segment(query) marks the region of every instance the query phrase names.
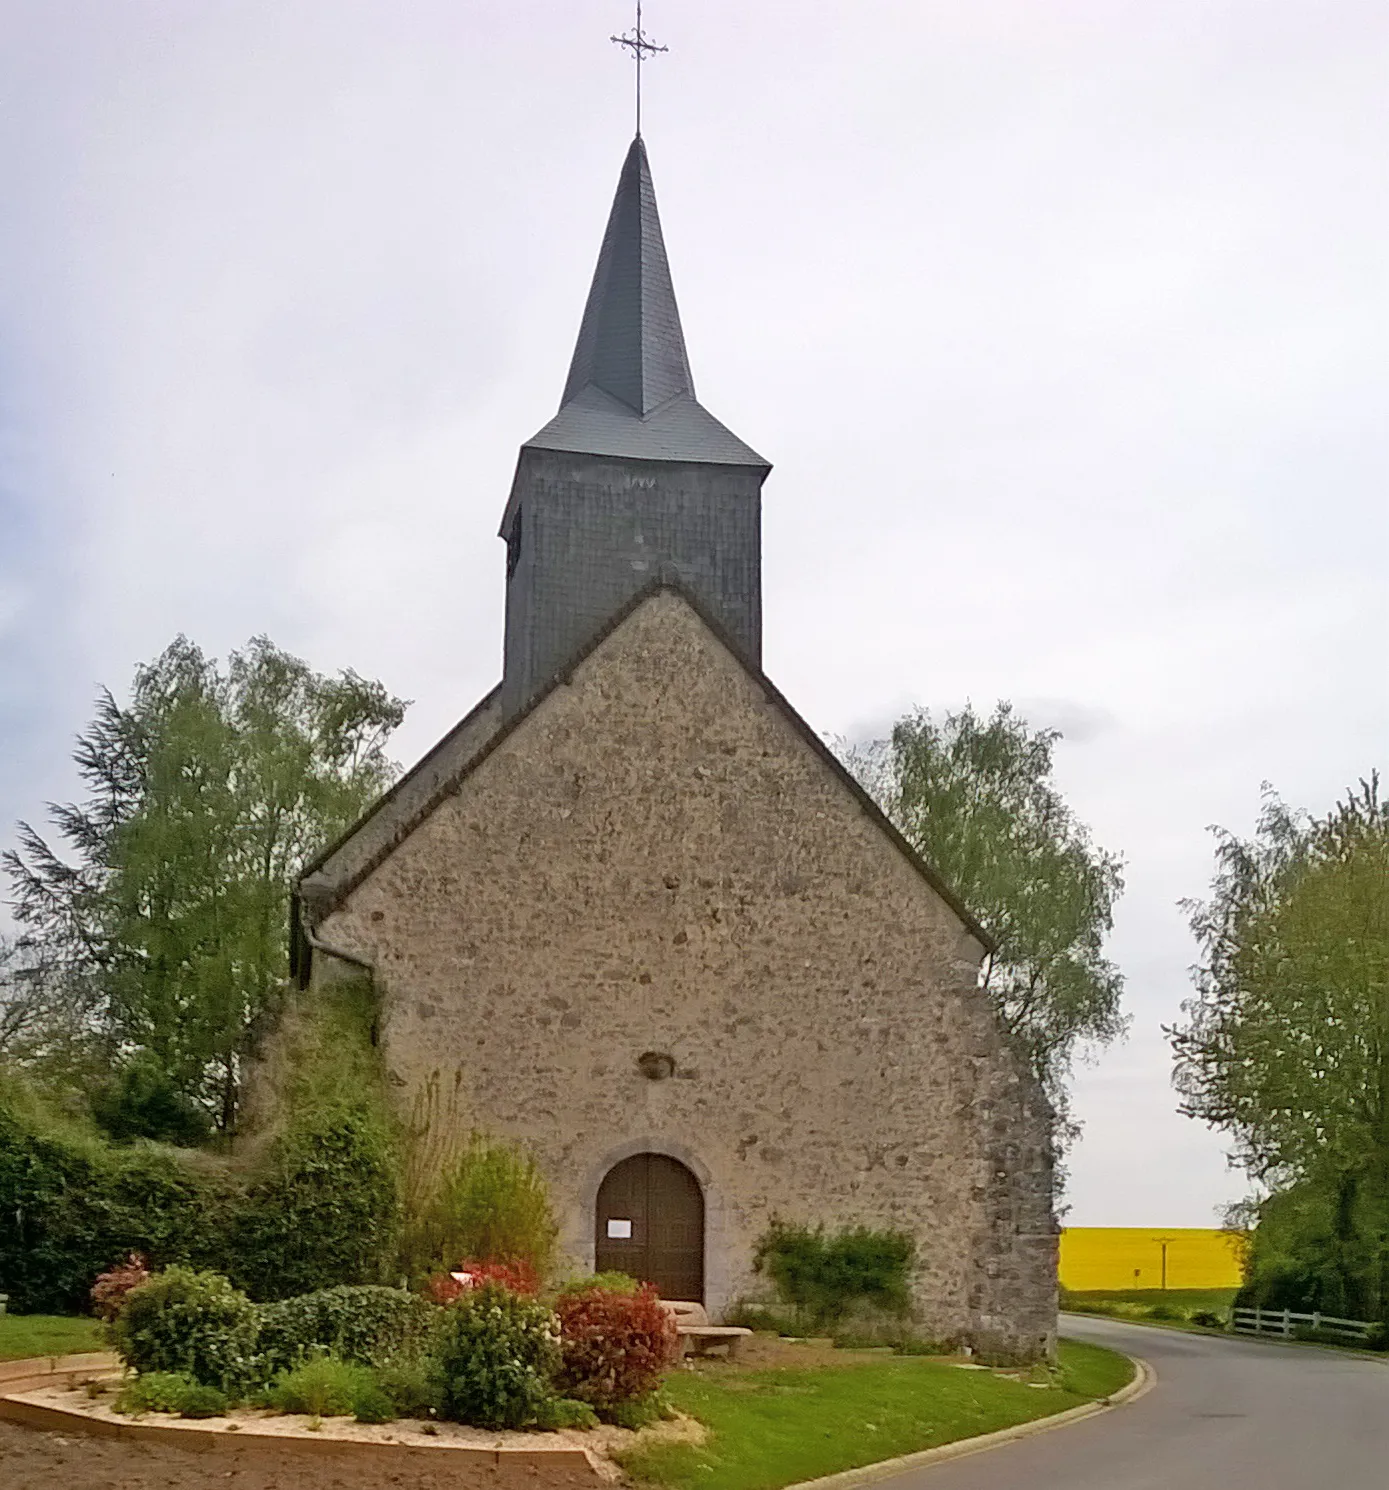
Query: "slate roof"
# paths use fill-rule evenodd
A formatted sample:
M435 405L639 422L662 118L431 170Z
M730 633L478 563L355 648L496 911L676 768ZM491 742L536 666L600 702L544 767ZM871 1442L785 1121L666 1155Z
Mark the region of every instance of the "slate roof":
M558 415L522 447L631 458L769 467L769 463L707 412L696 399L644 144L638 135L624 161Z

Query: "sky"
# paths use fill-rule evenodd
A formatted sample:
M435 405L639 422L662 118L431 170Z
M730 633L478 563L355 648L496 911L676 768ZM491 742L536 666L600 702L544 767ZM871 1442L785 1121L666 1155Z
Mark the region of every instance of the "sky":
M1128 867L1110 952L1126 974L1131 1035L1078 1072L1069 1225L1203 1226L1247 1190L1220 1137L1177 1114L1162 1026L1178 1018L1196 953L1178 902L1209 886L1213 823L1249 834L1267 781L1291 802L1323 812L1358 778L1389 763L1389 506L1389 12L1379 0L760 0L648 0L644 24L670 51L648 65L643 123L697 387L703 404L775 464L764 499L765 668L806 719L826 736L871 739L906 709L1013 701L1032 724L1058 727L1057 778L1079 815ZM518 447L554 413L632 120L631 66L607 38L633 21L618 0L0 0L0 839L78 789L68 752L101 684L118 691L180 631L219 656L259 632L330 672L350 666L414 701L394 754L411 762L499 677L505 549L496 534Z

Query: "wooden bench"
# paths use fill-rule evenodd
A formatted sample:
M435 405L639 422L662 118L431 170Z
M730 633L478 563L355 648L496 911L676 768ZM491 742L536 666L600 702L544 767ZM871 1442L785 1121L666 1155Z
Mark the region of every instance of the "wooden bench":
M734 1359L743 1340L750 1337L753 1332L745 1327L712 1326L703 1305L689 1301L662 1300L662 1307L674 1316L680 1341L682 1357L691 1354L703 1356L716 1349L725 1349L728 1359Z

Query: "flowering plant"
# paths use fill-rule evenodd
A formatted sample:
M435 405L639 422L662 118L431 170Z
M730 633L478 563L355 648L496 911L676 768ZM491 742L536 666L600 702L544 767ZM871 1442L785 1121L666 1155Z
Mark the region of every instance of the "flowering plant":
M539 1292L539 1283L534 1267L528 1262L463 1261L452 1271L432 1276L426 1284L426 1293L435 1303L446 1304L488 1284L495 1284L513 1294L524 1297L533 1297Z
M538 1425L555 1404L551 1380L557 1360L558 1329L554 1314L539 1301L511 1292L493 1280L465 1292L444 1309L436 1337L436 1356L442 1381L441 1415L451 1420L486 1428L523 1428Z
M659 1388L663 1372L675 1359L678 1348L678 1334L674 1316L663 1307L656 1289L648 1283L631 1292L596 1286L564 1292L556 1304L561 1334L560 1345L561 1365L556 1384L566 1395L585 1402L602 1411L651 1396Z
M140 1253L130 1252L125 1262L98 1275L90 1291L94 1312L104 1323L111 1324L120 1312L130 1291L147 1281L150 1276L148 1259Z

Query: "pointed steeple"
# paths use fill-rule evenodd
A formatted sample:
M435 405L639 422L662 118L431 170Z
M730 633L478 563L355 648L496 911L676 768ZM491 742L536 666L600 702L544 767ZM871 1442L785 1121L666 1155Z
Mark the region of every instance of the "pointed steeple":
M679 584L715 620L746 659L757 666L761 647L760 496L770 465L696 401L644 146L639 134L626 154L560 408L554 418L522 447L500 531L508 548L503 715L511 719L652 582Z
M644 417L673 397L694 391L644 143L639 135L633 141L623 165L561 403L566 404L591 384L616 398Z
M526 447L641 459L769 467L767 462L704 409L696 400L644 142L639 134L632 142L622 168L558 414Z

